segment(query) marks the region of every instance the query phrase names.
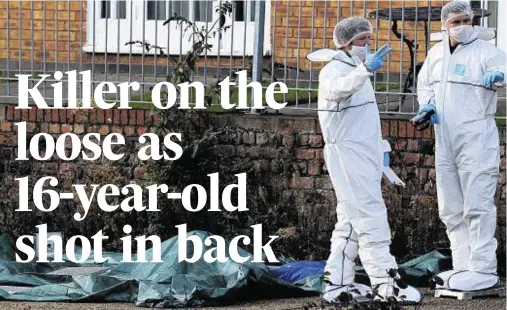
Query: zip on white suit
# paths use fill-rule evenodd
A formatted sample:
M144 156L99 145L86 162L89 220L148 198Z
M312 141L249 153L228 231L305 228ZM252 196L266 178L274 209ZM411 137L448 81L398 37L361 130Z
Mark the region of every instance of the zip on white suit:
M331 245L331 252L324 270L330 273L330 280L336 285L345 285L353 283L355 272L355 260L358 254L372 285L388 282L387 270L397 268L397 264L389 249L391 238L386 209L381 190L384 145L382 140L380 119L374 91L370 79L371 75L357 57L350 58L341 49L336 55L320 72L319 87L318 115L325 144L324 151L326 165L335 190L338 203L337 210L337 223L332 234Z
M497 94L495 89L482 86L481 81L487 71L499 71L505 75L506 65L506 54L481 38L477 27L470 38L458 46L451 56L448 35L444 32L442 41L430 50L418 76L418 98L421 107L434 101L440 121L435 126L435 157L439 214L446 227L452 252L453 270L442 274L445 282L443 287L461 290L475 290L494 286L498 280L496 254L497 242L494 237L496 226L497 214L494 202L495 192L499 175L500 147L498 130L494 118L497 105Z

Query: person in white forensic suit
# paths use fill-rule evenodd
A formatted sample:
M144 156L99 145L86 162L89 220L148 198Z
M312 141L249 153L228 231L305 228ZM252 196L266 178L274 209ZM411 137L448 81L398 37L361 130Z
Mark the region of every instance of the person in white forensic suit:
M494 85L505 86L506 54L492 44L482 39L481 35L485 33L484 28L472 25L474 14L469 4L463 1L453 1L444 6L441 13L443 40L430 49L418 77L418 88L419 114L435 111L429 123L434 123L436 179L439 215L446 228L452 254L453 269L439 274L436 278L436 288L466 291L482 290L499 285L496 255L497 242L494 236L496 228L497 215L494 199L499 173L500 152L499 135L494 118L497 105L497 93Z
M329 283L325 286L323 298L326 302L338 304L337 300L343 292L350 292L353 298L367 294L369 288L354 282L355 274L355 261L358 255L373 287L379 294L374 298L386 301L390 296L402 301L419 303L421 296L420 292L411 286L401 289L387 272L393 268L396 273L398 267L394 257L390 253L391 234L381 188L381 181L384 162L384 142L382 138L380 117L373 88L370 79L375 71L383 66L384 58L391 50L385 45L374 54L370 53L369 42L373 30L370 22L362 17L349 17L339 22L334 29L334 42L338 50L332 60L324 66L319 75L318 106L318 115L325 144L324 149L325 162L337 197L337 221L331 239L331 249L325 268Z

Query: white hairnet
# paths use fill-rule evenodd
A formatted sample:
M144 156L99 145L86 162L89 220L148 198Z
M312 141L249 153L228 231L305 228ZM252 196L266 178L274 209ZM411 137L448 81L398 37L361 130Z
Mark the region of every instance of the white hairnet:
M373 33L373 29L371 23L366 19L362 17L356 16L352 16L354 17L349 17L342 20L335 26L333 34L333 40L337 48L341 48L349 44L358 36L365 33Z
M443 26L445 27L445 25L449 19L457 16L466 15L470 16L470 18L473 18L474 16L473 10L471 8L468 2L462 1L452 1L447 4L442 8L441 15L441 21Z

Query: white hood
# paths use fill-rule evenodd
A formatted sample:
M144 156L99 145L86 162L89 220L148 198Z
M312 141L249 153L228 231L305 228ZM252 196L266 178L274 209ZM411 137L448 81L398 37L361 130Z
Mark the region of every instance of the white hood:
M496 38L496 29L492 28L487 28L480 26L474 26L474 32L471 37L471 38L475 39L476 38L486 41L488 41L492 40ZM430 36L430 40L431 42L435 42L442 41L445 33L446 35L446 30L436 33L432 33ZM469 41L471 41L470 38Z

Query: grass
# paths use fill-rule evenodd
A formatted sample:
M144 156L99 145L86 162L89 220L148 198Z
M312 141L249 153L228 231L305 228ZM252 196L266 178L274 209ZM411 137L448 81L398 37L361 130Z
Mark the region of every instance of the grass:
M503 112L497 112L495 116L501 118L498 118L495 119L498 127L499 126L505 127L507 122L506 118L506 114Z

